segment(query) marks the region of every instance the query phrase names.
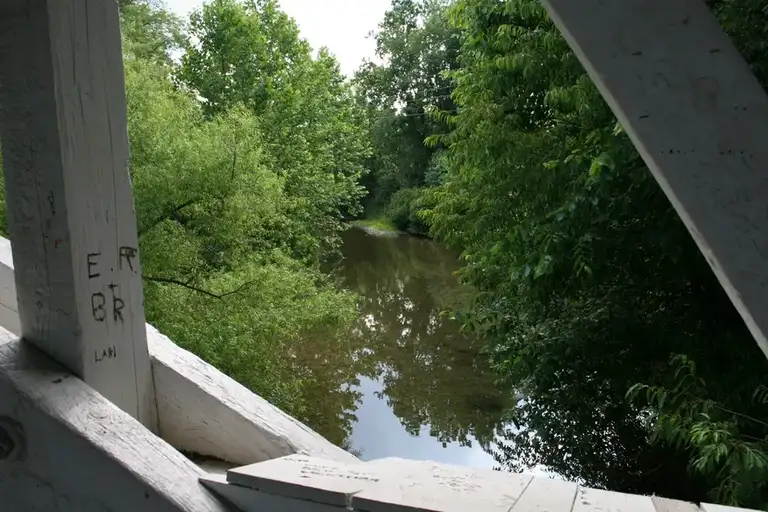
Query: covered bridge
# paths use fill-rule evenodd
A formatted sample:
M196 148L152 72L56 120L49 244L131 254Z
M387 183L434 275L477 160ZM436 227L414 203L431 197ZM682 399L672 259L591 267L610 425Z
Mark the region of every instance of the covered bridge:
M173 343L145 323L136 224L129 173L129 154L118 7L115 0L3 0L0 4L0 124L11 241L0 242L0 511L157 512L404 510L457 511L639 511L722 512L726 508L581 488L574 483L392 459L363 463ZM702 0L543 0L551 15L601 91L689 229L763 351L768 354L768 163L768 97Z

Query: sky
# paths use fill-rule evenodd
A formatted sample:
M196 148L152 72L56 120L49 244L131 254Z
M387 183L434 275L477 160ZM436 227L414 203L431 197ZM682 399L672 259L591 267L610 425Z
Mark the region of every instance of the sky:
M351 76L365 58L374 59L375 42L366 36L376 28L390 4L390 0L279 0L283 11L295 19L303 36L315 50L325 46L339 60L343 74ZM168 7L177 14L184 16L202 4L202 0L165 0Z
M359 391L363 394L362 403L355 413L358 420L353 426L351 441L352 447L361 451L361 458L366 461L389 457L424 460L480 468L492 469L496 465L492 456L487 453L475 442L472 447L463 447L454 442L443 448L438 440L429 435L429 426L424 426L418 436L410 435L387 404L385 400L376 396L376 392L384 390L381 383L361 376Z

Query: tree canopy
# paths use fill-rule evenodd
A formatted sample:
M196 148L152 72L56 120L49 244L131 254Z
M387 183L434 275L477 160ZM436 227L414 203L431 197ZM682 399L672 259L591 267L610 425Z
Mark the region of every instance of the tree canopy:
M376 31L376 55L382 63L366 62L356 73L354 81L369 114L371 139L374 152L369 164L372 173L363 182L368 190L367 209L374 214L382 212L393 220L399 228L424 233L428 229L415 214L420 198L419 187L438 184L441 178L435 149L424 144L425 138L448 129L445 123L439 116L429 115L435 111L451 111L455 108L451 93L453 86L448 72L455 67L459 46L458 32L448 23L447 10L449 2L441 0L395 0Z
M464 313L466 325L485 340L490 355L510 389L523 395L504 443L500 443L496 459L511 470L542 464L568 478L611 489L692 499L709 499L760 507L767 503L765 402L753 398L764 381L766 361L698 249L624 132L541 5L535 1L458 0L450 9L451 24L463 34L458 69L452 74L457 112L450 120L451 130L428 141L449 148L443 160L446 170L444 184L430 191L432 207L424 212L435 236L463 250L462 278L477 288L476 302ZM767 13L755 10L755 2L733 0L718 4L715 10L759 73L763 69L753 37L764 30Z
M324 52L315 57L291 20L272 2L213 1L192 15L187 24L158 5L139 0L121 4L130 139L132 155L131 170L139 227L147 319L183 347L188 348L289 413L305 421L336 443L345 443L352 419L342 413L353 408L357 394L344 385L353 367L351 342L345 336L356 318L355 296L339 289L319 269L319 261L337 246L344 216L357 210L363 190L358 183L369 153L359 109L333 58ZM340 369L336 374L315 363L320 358Z

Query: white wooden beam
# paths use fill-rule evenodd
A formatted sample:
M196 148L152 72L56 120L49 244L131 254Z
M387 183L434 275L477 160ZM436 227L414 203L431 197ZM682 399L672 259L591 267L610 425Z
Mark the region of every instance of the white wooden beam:
M704 505L650 496L636 495L581 487L574 483L557 479L442 464L432 462L390 458L349 465L310 457L290 456L228 471L226 476L213 474L203 477L201 481L209 488L247 512L264 512L274 510L340 512L344 511L375 512L462 512L466 511L503 512L703 512L753 512L746 509Z
M129 151L118 9L115 0L29 0L6 2L0 9L0 121L10 234L12 239L22 338L40 348L124 410L154 430L156 414L146 339L136 225L128 168Z
M0 328L0 509L4 512L102 512L235 512L198 483L206 475L203 471L129 415L28 343L18 341L11 333Z
M146 324L148 348L151 361L158 412L158 429L161 437L177 449L190 453L227 462L219 463L207 462L206 467L218 467L218 471L294 454L302 454L329 460L351 463L360 463L358 458L329 441L193 354L183 349L150 325ZM18 319L12 251L8 240L0 236L0 326L14 334L19 335Z
M238 464L250 464L293 454L301 454L350 464L361 463L358 458L327 440L299 421L293 418L193 354L181 348L147 323L147 335L157 398L160 435L178 449Z
M702 0L542 0L545 7L600 90L677 211L763 351L768 355L768 196L768 147L764 138L768 130L768 98L751 71Z

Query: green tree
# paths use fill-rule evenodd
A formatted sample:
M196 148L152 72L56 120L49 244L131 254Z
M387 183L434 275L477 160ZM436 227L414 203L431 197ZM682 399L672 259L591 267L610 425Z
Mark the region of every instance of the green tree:
M657 442L647 405L628 400L625 393L637 382L670 388L678 368L669 363L671 354L685 354L697 363L698 374L708 385L706 395L721 407L761 420L766 412L750 398L761 381L767 363L688 233L620 126L540 4L534 1L459 0L451 10L452 21L463 37L453 97L459 111L450 121L453 130L429 142L449 146L443 160L447 172L443 185L429 194L435 206L426 213L434 234L463 251L462 278L479 290L473 306L462 313L465 325L484 339L492 359L511 392L521 396L506 442L498 444L497 457L504 467L515 469L542 464L570 479L616 490L704 500L724 476L716 471L691 471L690 462L700 456L700 446ZM765 14L745 9L755 2L733 0L720 6L738 21L737 37L755 34L746 27L765 27ZM768 432L762 423L744 422L739 433L763 440ZM766 504L765 490L755 485L753 495L737 497L741 504ZM739 476L747 480L763 473L755 472Z
M424 141L428 136L446 131L447 127L440 119L428 115L431 110L452 110L454 106L451 96L452 83L447 74L455 65L458 51L458 33L448 24L447 9L449 2L441 0L395 0L375 34L377 46L376 53L381 63L366 62L356 73L355 82L359 96L368 109L371 137L374 153L369 165L372 173L363 181L369 192L367 207L371 211L386 209L391 197L400 189L413 189L405 205L403 195L389 215L399 227L422 231L427 230L416 216L398 214L398 208L418 209L416 188L437 184L440 180L440 167L435 165L435 148L425 146Z
M292 201L292 217L302 221L295 225L308 228L282 232L282 238L292 244L294 255L315 260L328 248L336 246L344 217L357 212L364 191L358 183L370 151L365 129L363 112L358 106L334 59L322 48L317 58L313 58L309 45L301 39L294 21L280 10L274 0L238 2L234 0L213 0L191 16L190 37L178 76L184 84L203 98L204 110L209 116L226 111L236 105L242 105L256 116L261 127L263 146L273 168L284 177L286 190Z
M314 264L324 243L313 222L331 226L338 221L329 210L308 210L301 205L313 198L300 196L291 187L291 176L276 166L261 117L238 101L213 112L186 87L174 83L172 77L179 74L170 56L178 22L159 8L139 1L122 7L129 130L132 154L131 170L138 221L145 288L146 318L182 346L191 350L287 412L309 423L332 441L343 445L349 433L351 417L346 413L355 406L356 393L342 385L355 374L352 345L344 336L356 317L355 296L338 291ZM342 187L317 191L326 200L346 204L353 200ZM345 93L319 77L316 92L329 101Z
M122 42L125 57L143 59L169 66L172 62L172 53L181 49L184 42L184 21L163 8L162 2L155 0L120 0Z

